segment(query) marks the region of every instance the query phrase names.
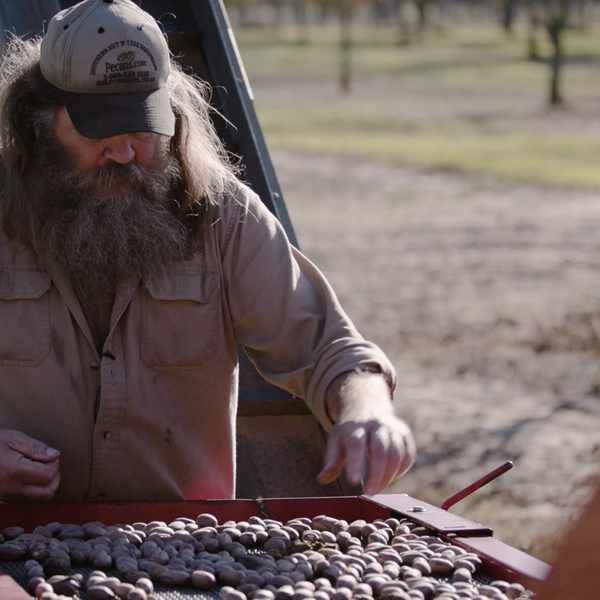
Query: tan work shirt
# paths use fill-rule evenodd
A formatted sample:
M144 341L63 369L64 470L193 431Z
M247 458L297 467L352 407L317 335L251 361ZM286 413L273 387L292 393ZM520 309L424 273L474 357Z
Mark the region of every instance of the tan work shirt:
M77 298L67 280L55 266L22 246L14 252L5 238L0 236L0 427L17 429L59 450L61 479L55 501L114 501L231 498L235 492L235 431L238 390L236 341L242 344L264 378L305 400L324 426L331 427L324 409L324 392L335 377L356 367L381 371L393 387L395 374L385 354L358 334L320 272L290 244L278 221L252 192L241 186L234 197L227 198L221 207L211 208L205 221L203 246L184 261L171 264L162 275L124 282L117 292L111 316L110 331L100 355Z

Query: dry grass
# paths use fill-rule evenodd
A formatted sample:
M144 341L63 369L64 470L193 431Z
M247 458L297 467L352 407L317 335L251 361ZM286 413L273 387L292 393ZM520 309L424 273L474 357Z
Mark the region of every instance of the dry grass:
M473 26L449 27L443 36L431 34L422 41L402 48L394 44L393 29L358 27L352 56L353 78L351 93L344 96L337 88L338 51L336 31L328 28L315 31L313 43L298 46L257 29L238 31L242 55L256 95L256 108L269 145L275 147L346 155L423 168L450 169L466 173L489 174L512 181L539 182L554 185L600 188L600 144L598 135L600 82L597 72L600 61L600 38L593 29L569 31L566 40L567 65L564 71L565 109L548 110L549 67L543 62L525 60L525 40L519 35L508 39L495 24L479 23ZM549 48L543 43L542 54L548 56Z

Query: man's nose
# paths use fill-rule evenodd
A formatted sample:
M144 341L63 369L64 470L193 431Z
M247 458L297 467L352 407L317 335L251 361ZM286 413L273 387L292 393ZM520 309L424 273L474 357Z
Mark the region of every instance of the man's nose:
M135 156L135 151L132 144L133 139L131 135L124 134L106 139L104 152L103 153L104 157L120 164L126 164L132 161Z

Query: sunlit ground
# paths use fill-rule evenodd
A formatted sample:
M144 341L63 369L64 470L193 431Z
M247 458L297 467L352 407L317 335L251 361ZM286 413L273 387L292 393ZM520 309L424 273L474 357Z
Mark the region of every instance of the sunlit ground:
M567 32L563 87L565 106L551 110L548 105L550 71L546 62L528 60L523 22L509 38L496 23L446 24L443 32L432 30L421 40L399 47L394 29L363 25L355 27L350 94L341 93L338 83L338 32L334 24L308 30L309 44L297 44L293 27L235 29L255 96L257 110L301 247L325 273L360 332L382 346L398 370L397 409L414 429L420 452L416 467L392 488L437 505L508 458L515 461L515 469L450 510L492 527L496 537L546 560L551 558L564 523L574 516L600 468L600 418L598 358L600 354L600 168L600 37L596 26ZM539 33L541 56L550 54L544 32Z

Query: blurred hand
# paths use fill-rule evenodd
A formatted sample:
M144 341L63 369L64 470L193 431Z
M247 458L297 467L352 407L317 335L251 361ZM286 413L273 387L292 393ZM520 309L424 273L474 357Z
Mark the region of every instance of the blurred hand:
M408 425L394 414L390 390L382 375L365 372L343 374L334 381L327 392L327 405L331 416L336 423L329 436L323 469L316 480L323 484L329 483L338 477L345 465L346 478L351 485L360 485L366 463L367 469L364 485L364 494L371 495L379 493L395 479L406 472L413 465L416 455L415 443Z
M25 501L38 502L50 501L53 497L59 484L60 479L59 468L59 452L43 443L32 438L16 430L0 429L0 500L7 502Z

